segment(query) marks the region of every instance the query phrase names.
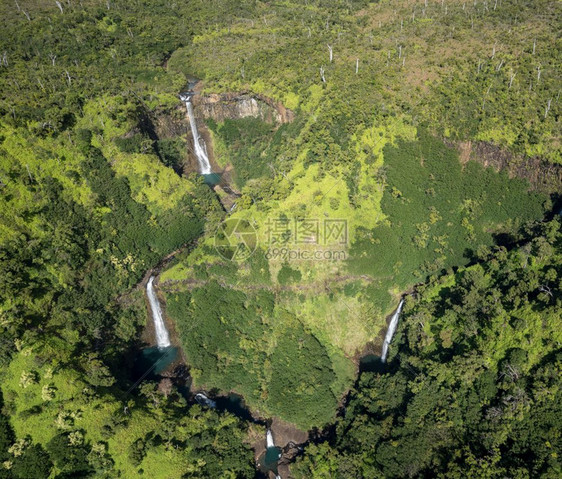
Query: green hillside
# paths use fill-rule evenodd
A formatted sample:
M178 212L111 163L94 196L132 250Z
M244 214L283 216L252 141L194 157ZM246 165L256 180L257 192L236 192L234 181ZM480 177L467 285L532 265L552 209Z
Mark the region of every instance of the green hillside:
M189 2L102 0L22 0L1 3L0 71L0 478L129 478L254 477L268 426L285 443L309 430L311 441L297 460L282 451L294 477L558 477L560 473L559 369L561 301L560 224L552 210L560 207L562 55L559 0L442 1L323 1L194 0ZM152 274L173 344L183 350L163 374L144 369L139 358L157 343L143 288ZM195 115L220 184L212 187L198 172L191 131L179 93L195 85ZM389 317L404 294L409 294L387 364L376 371L359 371L361 356L380 355ZM211 408L193 401L198 390L216 399L233 392L241 396L252 414ZM231 113L253 105L278 114L282 120ZM202 114L214 99L227 115ZM154 349L164 363L169 351ZM287 478L287 466L281 463L278 474Z

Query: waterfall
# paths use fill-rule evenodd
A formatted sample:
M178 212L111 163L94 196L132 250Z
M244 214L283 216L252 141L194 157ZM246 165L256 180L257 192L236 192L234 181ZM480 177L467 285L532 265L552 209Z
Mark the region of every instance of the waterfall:
M195 396L195 401L196 399L197 403L203 406L213 409L217 407L217 405L216 401L209 399L205 394L201 393L197 393Z
M191 102L191 96L188 94L183 94L179 96L185 103L189 119L194 145L195 154L199 163L200 173L203 175L211 174L211 166L205 149L200 145L200 137L197 129L193 106Z
M266 444L267 448L270 448L275 447L274 444L272 433L270 429L268 429L266 435Z
M381 360L382 364L386 362L388 352L388 348L397 328L399 317L404 303L404 299L402 299L399 304L397 309L392 317L385 336L382 351Z
M169 334L164 322L160 305L153 284L154 276L151 276L147 284L147 294L150 305L155 328L156 338L158 348L162 349L170 346Z

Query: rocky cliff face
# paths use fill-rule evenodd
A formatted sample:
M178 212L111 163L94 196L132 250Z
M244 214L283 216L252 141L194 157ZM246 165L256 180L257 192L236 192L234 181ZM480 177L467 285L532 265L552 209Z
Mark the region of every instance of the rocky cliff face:
M448 142L449 145L457 148L462 163L472 160L479 162L485 167L492 167L497 171L506 170L511 177L516 177L528 180L533 189L546 193L556 193L561 191L562 187L562 165L553 164L536 157L532 158L525 158L511 153L489 143L483 142Z
M211 118L219 123L227 119L238 119L248 117L255 117L269 123L277 123L279 124L291 122L294 118L294 113L290 110L286 108L280 103L263 96L246 93L225 93L221 94L197 95L193 101L197 116L205 118Z

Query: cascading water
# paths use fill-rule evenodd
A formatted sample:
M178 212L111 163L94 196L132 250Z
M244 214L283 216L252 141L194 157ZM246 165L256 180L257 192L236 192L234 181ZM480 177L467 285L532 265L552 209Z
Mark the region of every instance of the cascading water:
M208 175L212 173L210 163L205 149L200 145L200 137L197 129L193 107L190 94L183 94L179 97L185 103L189 119L194 145L194 149L199 165L201 175Z
M147 284L146 290L152 313L154 323L157 345L159 349L168 348L170 344L169 334L164 322L159 302L153 284L154 276L151 276Z
M266 435L266 446L267 448L271 448L275 447L273 438L272 433L270 429L268 429Z
M273 434L271 433L271 429L268 429L265 438L266 446L265 453L259 458L258 465L263 472L273 472L275 475L275 479L281 479L277 472L277 464L279 463L279 459L281 459L281 448L276 446L273 440Z
M383 363L387 362L386 361L389 346L395 333L398 323L400 314L404 303L404 299L402 299L399 304L397 309L392 317L385 336L382 350L381 361Z
M213 409L217 407L217 405L216 401L209 399L205 394L201 393L197 393L195 396L195 401L196 399L197 403L205 407L207 407Z
M264 472L271 471L275 473L275 477L280 479L280 477L277 473L277 468L278 462L282 455L282 451L281 448L275 446L273 437L272 433L269 428L266 433L266 449L265 453L261 458L261 467L259 461L258 464Z

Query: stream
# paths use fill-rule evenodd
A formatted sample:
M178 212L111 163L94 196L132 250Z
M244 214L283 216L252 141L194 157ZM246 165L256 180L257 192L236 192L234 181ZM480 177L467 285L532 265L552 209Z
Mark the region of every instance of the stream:
M178 377L174 371L171 376L185 380L185 384L178 386L178 391L192 404L198 404L204 408L215 409L219 411L227 411L243 420L267 426L270 421L256 419L245 405L242 397L232 393L225 396L208 397L204 391L191 392L191 379L187 373L187 368L176 361L182 357L180 348L172 345L169 332L166 325L154 283L155 275L151 274L146 285L146 294L148 301L154 329L155 346L144 348L141 352L141 357L136 365L138 381L147 378L158 380L165 371L169 373L176 363L175 370L183 368L182 373ZM194 151L198 164L200 174L207 178L215 175L212 170L205 144L197 129L193 105L191 100L194 93L190 86L189 91L180 94L180 98L185 104L192 134ZM282 479L278 474L278 464L283 455L283 449L275 445L273 434L268 426L265 439L265 450L257 460L257 467L260 472L266 474L275 474L276 479ZM392 317L385 335L381 357L376 357L379 367L383 367L387 357L389 347L397 327L404 300L402 299Z
M142 359L137 365L141 367L139 371L141 380L145 378L156 378L173 364L179 354L179 348L172 346L169 332L163 319L162 310L154 285L155 275L151 275L146 286L146 294L149 302L157 346L143 349L141 353ZM266 422L254 418L248 408L246 408L242 397L232 393L227 396L221 396L211 399L205 393L200 391L192 396L189 385L178 387L179 392L190 402L196 403L205 408L216 409L220 411L227 411L243 420L266 426ZM266 451L259 457L257 466L262 473L274 472L277 479L281 479L277 472L278 461L282 456L282 449L274 444L272 431L268 428L266 434Z
M173 364L179 355L179 348L171 345L170 336L164 320L161 307L154 284L155 276L151 275L146 285L146 293L149 303L157 343L155 347L145 348L142 352L142 360L138 365L146 369L142 374L141 379L148 377L156 378ZM190 382L186 385L178 387L179 392L191 403L196 403L205 408L216 409L220 411L227 411L243 420L264 425L268 422L255 419L248 408L246 408L242 397L235 394L210 398L202 391L192 394L189 386ZM258 459L256 466L260 472L266 474L273 473L277 479L281 479L278 473L278 464L283 455L283 449L275 445L272 430L268 427L265 440L266 444L265 450ZM384 366L387 356L389 347L396 331L404 300L402 299L392 317L385 336L381 358L377 357L379 366Z

